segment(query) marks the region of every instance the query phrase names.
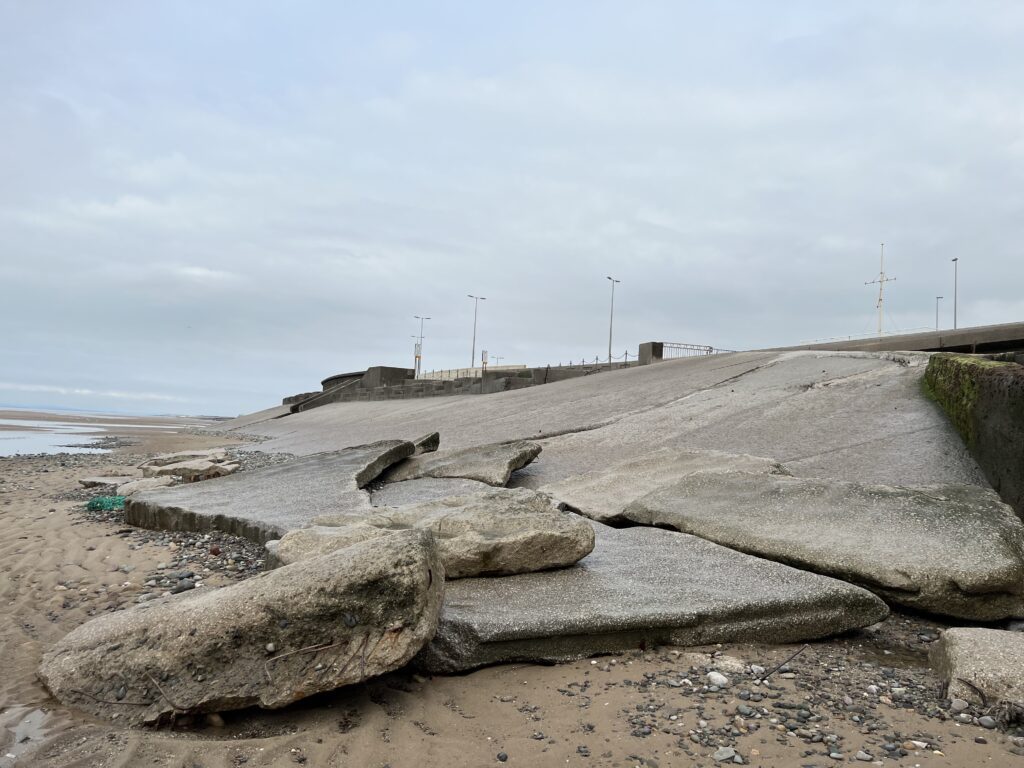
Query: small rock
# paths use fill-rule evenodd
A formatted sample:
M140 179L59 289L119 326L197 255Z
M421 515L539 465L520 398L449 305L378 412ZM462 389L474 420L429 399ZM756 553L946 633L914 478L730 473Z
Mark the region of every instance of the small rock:
M995 729L998 724L996 720L990 716L984 716L980 718L978 722L981 727L988 729Z
M864 751L860 749L855 756L856 760L864 762L871 762L873 759L871 755Z
M721 747L712 755L713 759L718 762L732 761L736 754L735 748L729 747Z
M499 762L506 762L508 759L508 755L504 752L499 752L496 757Z
M729 678L717 671L713 671L707 674L707 680L710 685L716 686L719 688L725 688L729 686L730 682Z
M950 709L955 713L959 713L964 711L968 709L970 705L967 701L959 698L955 698L951 700Z

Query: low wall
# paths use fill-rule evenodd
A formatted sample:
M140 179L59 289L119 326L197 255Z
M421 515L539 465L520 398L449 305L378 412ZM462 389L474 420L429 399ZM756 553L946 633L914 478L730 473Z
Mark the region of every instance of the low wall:
M995 360L985 357L941 353L932 355L924 377L925 390L945 411L995 490L1024 518L1024 366L1014 362Z

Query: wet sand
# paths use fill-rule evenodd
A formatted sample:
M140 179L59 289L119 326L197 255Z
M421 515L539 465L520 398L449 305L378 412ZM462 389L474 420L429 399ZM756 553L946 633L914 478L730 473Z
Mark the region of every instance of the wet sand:
M116 474L152 453L228 444L224 436L157 430L145 435L124 430L135 443L107 455L64 455L0 458L0 510L4 534L0 542L0 644L6 662L0 684L0 766L235 768L239 766L594 766L714 766L713 753L730 744L746 764L768 766L826 766L854 760L859 749L882 762L884 744L901 746L908 754L884 758L884 764L914 766L1024 766L1024 740L1015 745L1011 734L953 722L943 710L941 683L927 667L927 649L942 625L927 619L896 614L877 628L808 647L765 686L754 686L742 663L775 667L801 647L727 646L702 649L658 648L552 666L506 665L457 676L426 679L405 670L273 712L253 710L224 714L225 726L183 725L157 731L129 729L85 717L53 701L34 676L42 653L70 630L96 615L129 604L142 588L139 579L167 557L167 546L132 538L118 522L89 520L79 512L86 497L76 480L87 475ZM703 674L713 665L725 669L733 684L722 692L706 692ZM837 737L834 742L812 742L798 733ZM216 572L204 581L213 588L229 581ZM800 733L786 725L803 708Z

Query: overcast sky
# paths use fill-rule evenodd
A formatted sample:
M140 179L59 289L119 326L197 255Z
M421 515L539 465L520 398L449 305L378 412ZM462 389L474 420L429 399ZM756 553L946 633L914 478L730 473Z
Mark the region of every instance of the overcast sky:
M125 411L234 414L272 405L285 395L315 389L326 375L376 364L411 365L417 314L426 315L425 368L469 365L474 293L482 296L477 345L509 363L550 364L607 354L609 274L617 277L614 354L652 339L741 349L874 332L879 243L886 242L887 330L933 326L936 296L943 295L940 323L952 326L953 256L960 257L959 325L1024 321L1024 2L559 2L515 3L157 2L0 0L0 403Z

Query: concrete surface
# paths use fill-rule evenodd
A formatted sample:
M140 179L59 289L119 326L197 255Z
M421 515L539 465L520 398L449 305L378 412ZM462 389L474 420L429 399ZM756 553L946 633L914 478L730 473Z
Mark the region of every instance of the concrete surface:
M430 672L456 672L490 664L520 661L557 661L657 644L699 645L730 641L791 642L822 637L875 623L889 613L884 603L865 589L736 552L692 536L646 527L617 530L593 522L598 540L594 552L573 567L554 571L495 578L461 580L448 583L438 634L415 659L415 664Z
M1004 720L1020 720L1024 713L1024 633L1020 632L981 628L951 628L944 631L941 638L931 649L931 661L938 674L948 682L948 698L957 698L993 709L998 714L1009 715Z
M245 537L260 543L283 536L287 531L307 525L320 515L351 511L372 512L368 494L362 488L392 464L413 454L412 442L392 440L304 457L289 462L193 484L139 492L126 500L125 517L127 524L156 529L199 531L219 530Z
M668 526L744 552L862 585L894 604L953 617L988 621L1024 615L1024 525L991 489L950 485L913 488L862 484L764 474L724 473L692 475L643 497L626 508L622 516L640 524Z
M393 437L412 440L427 432L441 430L448 450L514 439L529 439L544 445L542 456L512 477L510 484L534 488L644 455L656 449L711 450L769 456L783 463L794 475L886 484L987 483L941 410L921 394L921 379L927 354L874 356L866 353L765 352L739 353L669 361L526 389L479 397L340 403L275 420L243 423L243 432L255 432L270 437L258 449L305 454Z
M782 474L787 472L780 464L768 458L712 451L683 451L663 448L641 456L601 469L544 486L540 489L586 517L608 524L624 522L623 512L629 504L657 489L672 485L685 476L699 473L744 471Z

